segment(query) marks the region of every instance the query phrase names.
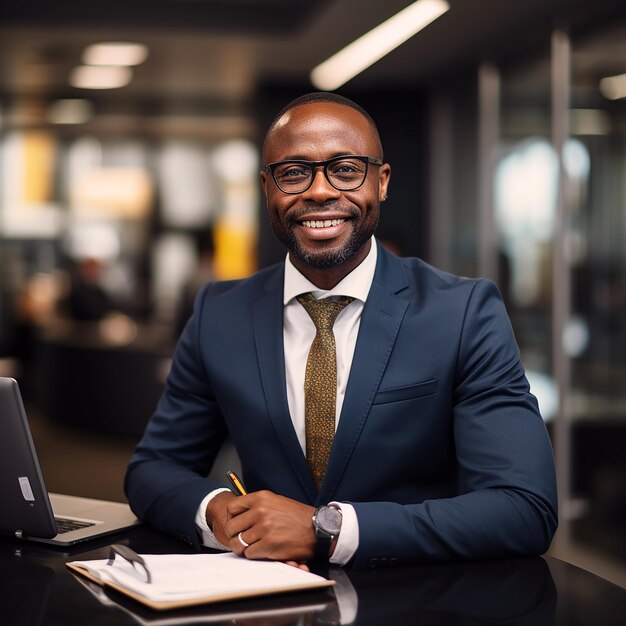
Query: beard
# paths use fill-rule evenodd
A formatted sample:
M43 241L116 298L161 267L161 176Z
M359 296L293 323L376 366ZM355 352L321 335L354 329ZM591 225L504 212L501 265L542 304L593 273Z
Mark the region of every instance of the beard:
M369 210L371 218L358 222L361 215L357 209L350 210L351 220L357 225L352 231L348 240L338 249L334 248L314 250L307 249L302 246L295 234L296 228L302 228L298 224L297 219L302 212L296 212L286 217L286 227L272 216L272 226L275 234L293 256L309 266L318 269L326 269L336 267L354 258L363 247L372 237L377 227L379 218L379 209L377 205Z

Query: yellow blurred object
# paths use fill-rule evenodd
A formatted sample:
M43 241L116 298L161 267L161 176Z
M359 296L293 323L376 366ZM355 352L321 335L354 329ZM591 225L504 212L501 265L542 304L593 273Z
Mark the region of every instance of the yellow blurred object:
M55 140L51 134L43 131L26 131L23 136L24 164L24 191L23 195L25 204L30 205L44 204L52 200L53 192L53 180L55 149Z
M257 234L252 224L240 223L229 220L218 220L214 228L215 251L214 265L216 277L221 280L235 279L248 276L256 270L256 264L255 255Z

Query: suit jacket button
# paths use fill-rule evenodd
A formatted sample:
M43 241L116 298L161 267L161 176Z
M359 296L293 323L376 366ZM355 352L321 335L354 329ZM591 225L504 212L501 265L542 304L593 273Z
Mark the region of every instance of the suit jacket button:
M379 566L382 567L388 567L389 563L388 559L385 557L381 557L379 560Z
M374 568L378 567L378 559L375 557L373 557L369 559L368 563L368 567L370 568Z
M399 560L397 557L393 557L389 559L389 566L396 566L399 564Z

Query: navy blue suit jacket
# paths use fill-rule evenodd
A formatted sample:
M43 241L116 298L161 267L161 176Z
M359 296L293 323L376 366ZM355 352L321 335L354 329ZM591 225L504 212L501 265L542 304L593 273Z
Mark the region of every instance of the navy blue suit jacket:
M313 484L289 414L286 392L283 347L283 263L266 269L245 280L208 284L198 296L194 313L178 343L165 391L129 466L125 487L134 513L156 527L197 544L194 516L203 496L218 486L205 478L225 437L230 434L242 462L243 478L249 491L266 489L315 506L335 500L353 503L358 518L359 546L352 565L487 558L541 553L547 549L557 525L555 480L551 446L534 397L530 393L506 312L497 289L490 281L458 278L437 270L416 258L397 258L379 246L374 282L364 307L348 386L326 476L318 494Z

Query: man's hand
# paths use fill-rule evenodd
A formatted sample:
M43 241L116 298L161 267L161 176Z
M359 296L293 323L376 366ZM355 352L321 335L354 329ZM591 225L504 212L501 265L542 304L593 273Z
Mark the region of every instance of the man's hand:
M261 491L229 499L226 506L228 520L224 528L228 541L224 542L238 555L251 559L267 559L301 563L314 557L315 535L312 525L313 507L273 493L269 491ZM239 532L249 547L244 546L239 539Z
M225 529L226 524L229 519L227 508L228 503L237 498L231 491L225 491L219 493L209 501L205 515L208 526L212 531L216 539L225 546L229 546L230 542L230 538Z

